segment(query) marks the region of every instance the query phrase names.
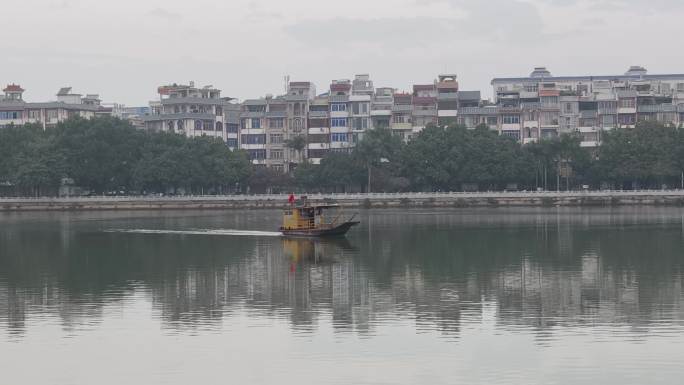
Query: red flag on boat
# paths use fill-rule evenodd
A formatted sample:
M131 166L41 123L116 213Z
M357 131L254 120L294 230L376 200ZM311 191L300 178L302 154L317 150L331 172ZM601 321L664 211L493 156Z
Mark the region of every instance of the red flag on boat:
M289 199L288 197L288 202L291 204L295 203L295 198L294 194L290 194Z

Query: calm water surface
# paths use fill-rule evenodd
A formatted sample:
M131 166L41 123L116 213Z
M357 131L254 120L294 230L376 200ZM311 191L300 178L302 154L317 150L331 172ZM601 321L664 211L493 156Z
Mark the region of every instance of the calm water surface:
M4 384L219 384L231 383L330 384L676 384L684 377L684 210L677 208L599 209L384 210L360 212L362 224L341 241L285 240L271 233L280 219L277 211L57 213L0 213L0 382Z

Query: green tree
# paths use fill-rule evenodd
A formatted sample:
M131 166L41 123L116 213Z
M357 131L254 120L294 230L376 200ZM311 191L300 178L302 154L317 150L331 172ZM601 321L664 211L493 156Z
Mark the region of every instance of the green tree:
M378 167L383 163L392 163L399 160L403 144L402 139L393 134L389 128L376 128L365 132L362 139L357 144L354 149L353 154L365 167L367 171L367 192L371 192L372 188L372 172L373 168Z
M290 149L296 152L298 157L300 161L305 162L306 160L305 150L307 146L307 138L303 135L297 135L285 141L285 146Z

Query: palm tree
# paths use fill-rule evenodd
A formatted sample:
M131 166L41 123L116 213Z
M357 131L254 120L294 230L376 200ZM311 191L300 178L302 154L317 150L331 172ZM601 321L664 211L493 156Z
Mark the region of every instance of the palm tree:
M285 141L285 146L295 151L302 162L305 162L305 150L307 146L307 138L303 135L297 135Z

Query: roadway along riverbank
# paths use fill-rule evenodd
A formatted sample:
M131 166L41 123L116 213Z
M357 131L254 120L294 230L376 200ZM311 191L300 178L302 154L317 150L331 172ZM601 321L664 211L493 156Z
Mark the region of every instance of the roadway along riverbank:
M382 193L364 194L308 194L309 201L317 203L336 203L346 207L374 208L419 207L465 207L520 206L608 206L631 205L684 205L684 190L640 190L636 191L521 192L435 193L408 193L386 194ZM141 197L79 197L57 198L0 198L0 211L58 211L81 210L125 210L200 209L245 209L282 208L287 206L288 195L231 195L227 196Z

